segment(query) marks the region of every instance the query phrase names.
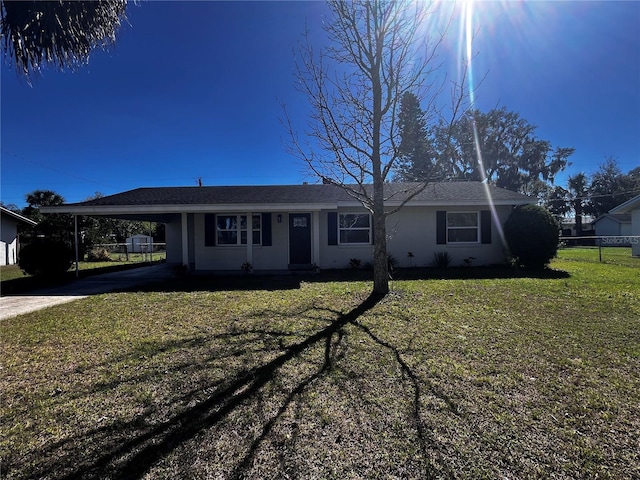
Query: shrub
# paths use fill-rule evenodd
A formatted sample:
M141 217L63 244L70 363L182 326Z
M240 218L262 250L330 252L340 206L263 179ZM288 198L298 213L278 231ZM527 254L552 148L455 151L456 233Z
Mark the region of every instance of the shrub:
M542 268L549 263L558 251L560 226L558 222L548 210L540 206L534 205L525 205L514 208L504 226L504 234L512 257L517 265L532 268Z
M108 250L104 248L93 248L87 255L87 262L107 262L112 260L110 254Z
M388 253L387 260L388 270L391 274L398 266L398 262L396 258L392 255Z
M444 251L442 252L435 252L433 256L432 265L437 268L444 268L448 267L452 260L448 252Z
M350 268L355 269L357 269L361 267L361 260L357 258L351 258L349 262L349 264Z
M36 241L24 246L20 252L19 265L22 270L28 274L36 276L60 276L72 266L74 256L71 247L65 242L57 240L50 240L46 239Z

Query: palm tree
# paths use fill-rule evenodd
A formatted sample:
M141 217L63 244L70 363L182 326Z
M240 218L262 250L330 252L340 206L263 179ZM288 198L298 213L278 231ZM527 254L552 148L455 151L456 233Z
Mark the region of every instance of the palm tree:
M91 51L96 47L106 48L115 42L116 33L125 17L126 0L90 1L14 1L1 0L0 31L3 51L6 61L14 63L17 71L25 76L28 81L32 72L38 72L43 65L52 64L60 69L73 68L87 63Z
M576 236L582 236L582 217L584 213L585 200L588 193L588 183L587 176L582 172L568 178L567 185L569 190L570 202L575 214L575 220Z

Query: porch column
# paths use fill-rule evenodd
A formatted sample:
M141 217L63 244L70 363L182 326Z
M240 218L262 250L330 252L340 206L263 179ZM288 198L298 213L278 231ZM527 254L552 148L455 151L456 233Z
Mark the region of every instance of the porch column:
M79 276L79 257L78 234L78 225L77 214L74 214L74 238L75 260L75 275L77 279Z
M320 212L315 210L312 214L312 252L313 263L319 267L320 263Z
M253 236L253 231L252 212L247 212L247 242L246 261L253 266L253 244L252 240Z
M182 239L181 243L182 251L182 262L184 266L189 267L188 241L188 226L187 213L182 212L181 215L181 230L182 236L181 234Z

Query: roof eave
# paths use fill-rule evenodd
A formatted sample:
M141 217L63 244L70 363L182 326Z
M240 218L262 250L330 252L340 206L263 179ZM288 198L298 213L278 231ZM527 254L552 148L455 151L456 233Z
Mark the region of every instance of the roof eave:
M2 208L2 213L17 221L21 222L28 225L33 226L37 225L37 222L30 219L14 212L5 208Z
M638 195L610 210L608 213L612 214L625 213L630 213L632 210L640 208L640 195Z
M358 200L330 203L302 203L218 204L193 204L135 205L67 205L47 207L41 207L41 211L48 214L61 213L79 215L137 215L185 213L234 212L259 212L263 211L278 212L315 211L334 209L341 207L357 207L362 205ZM459 200L455 201L435 200L412 200L406 206L425 207L480 206L487 206L487 202L483 200ZM535 199L503 199L492 202L497 206L511 206L535 203ZM398 201L384 202L387 207L399 207L402 203Z

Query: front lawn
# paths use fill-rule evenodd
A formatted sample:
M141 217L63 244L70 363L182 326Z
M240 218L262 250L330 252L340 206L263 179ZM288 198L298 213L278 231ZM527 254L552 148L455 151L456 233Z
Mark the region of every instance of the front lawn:
M0 322L1 377L0 478L135 478L156 479L195 478L510 478L640 478L640 265L601 263L562 252L552 266L570 275L393 281L393 292L377 303L367 301L370 282L322 281L324 277L269 279L243 276L228 282L195 279L167 284L152 291L100 295Z

